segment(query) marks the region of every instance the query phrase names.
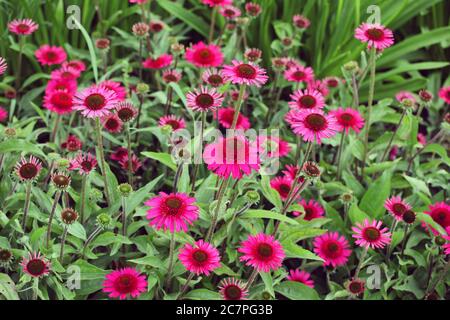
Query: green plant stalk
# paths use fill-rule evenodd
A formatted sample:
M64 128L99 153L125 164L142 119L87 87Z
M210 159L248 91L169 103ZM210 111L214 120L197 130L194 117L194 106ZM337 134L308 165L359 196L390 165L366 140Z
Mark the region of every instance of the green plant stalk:
M424 147L420 149L412 156L411 157L408 162L407 172L409 172L411 168L413 161L426 147L427 146L434 143L436 140L440 139L443 134L444 134L444 130L442 128L433 138L428 141Z
M370 77L368 103L366 123L366 127L364 141L364 148L362 165L361 172L361 178L364 179L364 173L366 165L368 152L368 147L370 127L371 126L370 119L371 115L374 96L375 81L376 61L375 63L376 55L376 49L377 48L373 47L370 52Z
M358 278L358 276L364 261L368 251L368 247L366 247L363 252L361 256L357 267L355 273L354 278Z
M16 92L19 93L21 82L22 65L23 55L23 50L25 43L25 36L19 36L19 50L18 61L16 79L15 84ZM18 103L17 114L18 115L19 113L19 105Z
M392 243L390 243L387 249L386 259L388 262L391 255L392 251ZM393 235L397 226L398 222L395 218L394 220L391 227L391 234Z
M391 147L393 141L400 127L404 117L406 114L407 110L405 107L404 109L401 116L399 121L393 133L383 154L380 162L383 162L385 159Z
M127 237L127 223L126 204L126 198L122 196L121 198L122 206L122 216L121 214L122 222L122 235L124 238ZM122 253L125 254L126 254L126 246L124 243L122 246Z
M51 134L50 141L51 142L55 142L57 131L59 124L61 121L61 116L60 114L56 114L56 116L54 126Z
M220 185L217 197L217 205L214 212L209 230L208 230L206 238L206 242L211 242L212 239L214 234L214 230L215 230L222 201L228 187L230 179L223 179L221 185Z
M128 163L127 167L128 167L127 173L128 175L128 182L133 188L133 176L132 159L131 154L132 156L131 143L131 134L130 125L128 121L126 124L126 133L127 139L126 144L127 142Z
M25 231L27 221L28 213L31 201L31 194L32 182L30 181L28 181L26 185L26 195L23 213L22 229Z
M359 96L358 83L356 79L356 75L353 71L352 76L352 90L353 96L352 105L354 109L357 109L359 105Z
M143 100L143 96L140 94L138 94L139 104L137 117L136 122L136 129L139 130L140 128L140 117L142 112ZM137 143L139 139L139 131L137 131L135 137L135 143Z
M204 129L206 121L206 112L202 112L201 124L200 135L200 142L199 140L200 148L200 154L202 154L203 150L203 149ZM200 164L196 163L194 165L194 170L192 176L191 193L194 193L195 191L196 176L199 168Z
M186 281L186 282L182 288L179 295L178 294L177 300L183 296L187 289L190 283L190 282L193 278L195 274L194 273L190 273Z
M434 283L427 291L425 295L425 297L427 297L432 293L433 293L438 284L445 278L447 274L450 269L450 260L448 260L444 268L439 276L439 277Z
M110 200L110 196L108 188L107 178L106 171L106 165L103 147L103 138L102 138L100 122L99 118L97 117L95 121L96 121L97 141L99 151L101 166L102 175L104 183L105 194L108 206L108 208L111 204Z
M237 102L236 102L234 115L232 124L231 128L233 131L236 127L237 122L239 114L243 100L244 95L246 87L246 84L242 84L240 88Z
M85 256L85 253L88 246L100 232L102 229L101 225L100 227L99 225L90 235L85 242L85 243L82 250L82 257L84 260Z
M341 175L341 169L342 171L341 165L342 167L341 161L343 150L343 146L345 139L345 132L344 130L341 134L340 145L339 143L337 162L337 174L336 178L339 182Z
M35 301L38 299L39 283L39 278L37 277L36 276L33 280L33 291L32 300Z
M80 196L81 200L80 209L80 222L83 226L84 222L84 216L86 200L86 191L87 179L87 175L83 175L82 178L81 191Z
M68 226L65 226L64 229L61 239L61 243L59 259L62 264L63 257L64 255L64 248L67 235L68 231Z
M211 43L213 39L215 26L217 11L217 6L216 6L212 9L211 16L210 28L209 30L208 43Z
M173 269L174 263L174 256L175 242L176 244L175 237L175 232L172 232L171 234L169 252L169 262L167 275L166 286L166 290L170 290L171 286Z
M256 268L252 272L246 285L245 288L247 290L251 287L253 283L256 279L259 273Z
M402 245L401 257L403 258L405 249L406 247L406 243L408 238L408 234L409 226L408 224L405 225L405 229Z
M52 227L52 223L56 209L58 203L61 196L62 191L57 191L55 195L55 196L52 207L50 212L48 224L47 229L46 241L46 245L47 249L49 248L50 244Z

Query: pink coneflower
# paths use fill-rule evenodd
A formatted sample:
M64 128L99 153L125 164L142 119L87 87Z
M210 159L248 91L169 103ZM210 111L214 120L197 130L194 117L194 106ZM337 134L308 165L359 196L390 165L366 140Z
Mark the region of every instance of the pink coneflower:
M292 182L293 182L291 178L286 176L281 176L283 177L277 177L273 178L270 182L270 186L274 189L279 193L280 197L283 201L286 200L290 192L292 186Z
M314 77L314 72L312 68L303 66L299 66L291 68L288 69L284 72L284 76L287 81L300 83L301 82L306 82L311 81Z
M289 275L286 276L287 280L292 281L303 283L305 285L311 288L314 288L314 282L311 278L311 274L305 271L297 269L289 271Z
M173 59L172 55L166 54L162 54L161 56L154 58L149 57L144 61L143 61L142 65L144 68L153 69L161 69L167 67L171 64Z
M149 25L147 23L143 22L139 22L134 24L133 23L132 30L133 34L139 37L145 37L147 36L150 29Z
M309 27L310 25L310 20L305 17L302 15L294 15L293 18L293 23L297 28L301 29L305 29Z
M9 23L8 26L9 31L18 35L29 35L36 31L38 29L39 25L32 20L30 19L23 19L19 20L14 20Z
M285 257L284 251L279 241L275 239L272 235L267 235L263 233L260 233L256 235L250 235L246 240L242 242L238 251L244 255L240 257L240 261L246 261L246 265L251 266L260 272L268 272L272 270L276 270L280 268Z
M286 165L284 170L282 172L284 175L292 179L295 179L297 175L299 170L299 166L297 165Z
M83 175L87 175L95 169L97 165L97 161L95 157L90 153L79 153L77 156L70 161L69 169L70 171L77 170L79 174Z
M414 95L411 92L407 91L399 91L395 96L396 100L401 103L404 99L408 99L412 101L410 102L416 103L416 99Z
M450 86L446 86L448 87L444 87L439 90L439 97L443 100L448 104L450 104Z
M424 134L420 133L418 133L417 136L418 143L423 144L421 145L425 145L427 142L426 136Z
M117 147L114 152L110 156L111 160L117 161L118 162L122 160L127 158L128 156L128 152L127 148L121 147Z
M372 24L366 23L362 23L355 31L355 38L363 42L368 44L368 48L375 47L378 51L383 50L393 45L394 43L394 39L393 34L391 30L378 23Z
M64 114L72 112L73 102L73 94L66 90L54 90L56 91L47 92L44 97L43 106L49 110L58 114Z
M207 83L211 86L214 87L218 87L224 84L225 82L222 71L221 70L213 69L207 69L202 75L202 80Z
M8 66L5 59L2 57L0 57L0 75L4 74L7 69L7 65Z
M121 119L116 115L118 114L111 113L102 117L101 121L104 129L111 133L117 133L121 132L123 127L123 123Z
M252 62L256 62L260 59L262 55L262 51L260 49L254 48L249 48L245 51L244 56L247 60Z
M15 168L15 172L21 181L31 181L37 178L42 168L42 164L40 160L33 156L31 156L27 159L23 156L20 161L16 163Z
M147 291L147 282L144 275L140 274L137 270L133 268L129 267L117 270L111 272L105 276L105 280L103 283L103 292L109 293L109 298L118 298L122 300L126 299L128 295L135 298L141 295L142 293Z
M62 66L62 67L58 69L51 72L51 79L58 79L70 81L75 81L80 77L81 73L79 70L69 66Z
M323 95L319 91L306 89L307 90L298 90L290 96L292 100L287 104L293 109L322 109L325 105L325 100Z
M204 162L208 165L208 169L213 171L217 175L227 178L231 175L235 179L240 179L244 175L250 175L253 170L259 170L259 162L257 148L255 143L251 143L243 136L235 136L228 138L220 138L218 142L206 146L203 154Z
M211 7L222 6L222 7L227 6L232 4L232 0L202 0L202 3L207 5Z
M194 45L186 49L185 58L187 61L191 63L197 67L216 67L220 66L223 62L224 58L219 46L212 44L207 45L201 41Z
M89 118L103 117L109 113L111 109L113 109L116 103L118 102L116 93L102 86L93 85L76 94L74 98L74 104L73 109L81 111L82 115Z
M382 222L380 221L374 220L371 222L366 218L362 224L358 223L352 229L354 233L352 237L356 239L355 243L362 247L369 248L382 248L389 244L391 240L391 235L388 231L388 228L382 228Z
M348 243L344 236L340 235L336 232L328 232L324 234L315 238L313 242L314 248L314 252L320 257L324 260L324 266L330 265L336 267L346 264L351 253Z
M345 131L346 134L348 134L350 129L354 130L357 133L359 133L365 122L363 118L357 110L350 108L340 108L330 111L329 114L335 117L338 131Z
M324 78L322 82L329 88L334 88L338 87L341 81L342 80L338 78L338 77L332 76Z
M323 208L317 201L313 200L312 199L308 201L304 199L303 199L298 203L304 208L305 214L303 218L304 220L309 221L313 220L314 219L320 218L324 216L325 212ZM298 216L302 213L298 212L293 212L293 216Z
M327 97L328 96L330 91L327 85L324 81L315 79L311 79L313 80L308 81L307 85L307 89L311 91L318 91L323 97Z
M404 213L412 208L411 205L410 205L399 196L393 196L385 201L384 206L389 213L393 215L393 216L397 221L401 221Z
M228 6L224 6L219 9L219 14L228 19L234 19L240 16L241 16L241 11L237 7L230 5L226 5Z
M161 229L168 230L172 233L182 231L187 232L188 228L188 225L192 225L198 218L199 214L199 208L194 204L196 200L184 193L175 193L167 194L161 191L158 196L153 197L144 203L151 208L147 212L147 218L151 226L158 230Z
M136 173L142 166L142 163L135 154L132 154L131 157L131 171L132 173ZM120 162L119 163L122 168L122 169L127 170L129 169L128 158L128 153L127 156L118 161Z
M118 100L121 101L125 100L127 94L125 86L124 88L121 83L110 80L107 80L102 82L98 85L102 86L107 89L115 92Z
M355 297L361 295L363 292L364 294L365 286L365 282L361 279L352 279L346 283L345 286L347 290L351 295Z
M72 152L80 151L82 147L82 143L80 139L73 135L68 135L67 139L63 142L61 143L61 147L62 149L66 149L67 151Z
M222 105L223 99L223 95L218 92L215 88L209 88L201 86L199 90L197 88L193 91L187 93L186 98L187 106L191 108L195 111L205 112L210 110L214 110Z
M233 60L231 65L225 65L223 69L223 74L226 81L229 81L234 84L240 84L253 85L259 87L267 82L268 78L265 70L252 62L245 63L237 60Z
M172 129L174 131L186 128L185 120L181 117L179 117L175 115L168 115L160 118L159 122L159 126L162 127L169 125Z
M396 145L394 145L391 149L389 153L389 158L392 162L395 158L396 159L399 149L400 148Z
M209 243L202 240L199 240L192 245L188 243L181 249L178 257L180 261L185 267L189 271L198 275L200 274L209 275L211 271L221 266L220 265L220 258L219 251Z
M251 2L247 2L245 5L245 9L248 15L252 17L254 17L258 16L261 12L262 10L260 5L256 3Z
M100 38L95 40L95 44L96 48L97 48L101 50L109 50L111 42L108 38Z
M86 66L84 62L80 60L70 60L72 61L68 61L64 62L62 66L65 67L70 67L79 71L80 73L86 70Z
M67 55L63 48L62 47L52 46L45 44L35 51L35 55L41 65L48 65L48 66L62 63L67 59Z
M0 122L3 122L8 119L8 114L7 110L6 110L2 107L0 107Z
M49 261L38 252L30 253L29 252L28 257L23 257L23 258L20 264L24 273L36 278L42 277L49 274L51 265Z
M234 278L227 278L222 280L219 284L218 289L219 287L219 292L224 300L246 300L246 299L248 295L248 290L246 289L246 285L241 281Z
M170 83L172 82L177 83L181 80L182 76L183 75L179 72L175 70L165 70L162 75L162 78L165 83Z
M322 110L307 109L293 113L291 119L290 118L291 123L290 123L294 133L302 136L304 141L315 141L319 144L321 144L321 140L325 138L330 138L336 134L337 128L336 122L335 118L329 115L325 115Z
M126 122L132 121L137 115L138 111L131 102L123 101L115 105L115 109L118 117L119 117L121 121Z
M288 155L291 149L291 148L287 142L275 136L258 136L257 140L259 153L264 155L269 158L278 158L283 157Z
M438 202L434 204L432 204L428 207L428 211L424 211L424 213L430 216L437 223L445 229L449 227L450 227L450 205L449 205L444 202ZM436 236L438 234L437 230L436 230L430 226L431 229ZM426 226L425 222L424 225Z
M240 90L231 90L229 94L230 97L232 101L238 101L240 92ZM249 95L247 91L244 91L242 98L244 101L248 99Z
M73 94L77 91L77 82L73 80L59 79L51 79L47 84L45 92L47 93L59 90L65 90Z
M154 33L157 33L163 30L164 28L164 24L160 21L151 21L149 24L149 30Z
M232 126L233 121L235 113L235 109L231 107L227 107L229 108L223 108L219 109L218 114L219 123L226 129L230 129ZM246 130L250 128L250 122L248 118L240 113L239 114L237 120L235 129L241 129ZM216 118L216 116L214 113L213 117Z

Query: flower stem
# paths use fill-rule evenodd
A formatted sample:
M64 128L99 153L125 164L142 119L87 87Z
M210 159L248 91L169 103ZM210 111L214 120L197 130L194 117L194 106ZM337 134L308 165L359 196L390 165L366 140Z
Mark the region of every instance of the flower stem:
M126 127L127 144L128 162L128 171L127 169L128 177L128 182L133 188L133 175L132 160L131 153L132 155L131 146L131 137L130 124L128 123L127 122Z
M87 175L83 175L82 178L81 192L80 196L81 200L80 211L80 222L83 226L84 222L84 215L86 199L86 191L87 179Z
M32 300L34 301L38 299L39 283L39 278L37 277L33 279L33 291Z
M61 239L61 245L59 259L62 264L62 262L64 254L64 248L67 235L68 230L68 226L65 226L64 229Z
M439 277L434 283L431 288L430 288L426 291L425 298L426 298L432 293L433 293L438 284L445 278L447 274L450 269L450 259L449 259L446 264L443 270L439 276Z
M50 141L51 142L55 142L57 131L59 124L61 121L61 115L59 114L57 114L56 117L53 129L51 134Z
M257 269L254 269L251 274L247 283L245 287L246 290L248 290L256 279L259 273L258 273Z
M358 278L358 276L364 261L368 251L368 247L366 247L363 252L361 256L357 267L354 276L354 278Z
M111 205L109 192L108 187L106 171L106 165L103 147L103 139L101 133L101 129L100 120L97 116L96 121L97 141L100 158L102 175L104 182L104 186L106 199L107 201L108 207Z
M376 48L372 47L370 54L370 75L368 103L366 122L366 127L364 141L364 147L361 176L362 180L364 177L364 171L366 166L368 151L368 146L370 127L371 126L370 119L371 115L374 96L375 80L376 61L375 63L376 55Z
M217 202L215 210L212 219L210 227L207 233L206 240L206 242L211 242L217 222L218 218L219 212L223 198L229 183L230 179L223 179L221 185L220 185L217 197Z
M82 250L82 257L84 260L86 250L88 246L98 234L102 229L101 225L100 227L99 225L90 235L85 242L85 243Z
M340 143L339 146L338 151L337 168L337 174L336 178L339 182L341 175L341 169L342 171L341 164L341 159L343 151L343 146L345 138L345 132L343 131L341 135Z
M32 182L28 181L26 187L26 195L23 213L22 229L25 231L27 220L29 208L30 206Z
M232 124L231 129L235 129L236 127L237 122L239 114L243 100L244 94L245 94L246 84L242 84L240 88L237 102L236 102L234 115Z
M194 273L190 273L187 279L186 278L186 282L182 288L182 289L179 294L177 299L181 298L183 296L187 289L189 285L191 280L193 279L194 275Z
M49 217L48 226L47 226L46 245L47 249L49 248L50 244L52 227L52 223L53 219L56 209L58 203L61 195L61 191L57 191L55 195L54 201L53 203Z
M405 230L403 240L402 247L401 256L403 259L405 249L406 247L406 243L408 238L408 234L409 226L407 223L405 226Z
M358 83L356 79L356 74L354 73L352 73L352 86L353 96L352 105L354 109L357 109L359 105L359 96Z
M125 197L121 197L122 203L122 216L121 214L122 222L122 236L125 238L127 235L127 223L126 204L126 199ZM126 246L124 243L122 246L122 253L125 254L126 254Z
M213 39L214 33L215 24L216 20L217 7L215 7L212 9L211 16L211 20L208 39L209 41L207 42L211 43Z
M175 233L173 232L172 231L170 240L169 257L169 262L167 275L166 286L166 290L169 290L171 286L173 269L174 263L174 259L175 239Z
M386 258L387 262L388 262L392 252L392 243L390 243L387 250ZM398 222L395 218L394 220L391 227L391 234L394 235L395 230L397 226Z
M199 143L200 147L200 150L197 151L199 152L195 154L200 154L200 156L203 152L203 144L204 134L204 130L206 119L206 113L204 112L203 111L201 120L200 139ZM194 170L192 176L192 182L191 189L191 193L194 193L195 191L195 187L196 177L200 163L195 163L194 166Z
M393 141L399 128L406 113L407 109L405 107L404 109L401 116L399 121L392 135L384 152L380 162L383 162L385 159L391 147Z

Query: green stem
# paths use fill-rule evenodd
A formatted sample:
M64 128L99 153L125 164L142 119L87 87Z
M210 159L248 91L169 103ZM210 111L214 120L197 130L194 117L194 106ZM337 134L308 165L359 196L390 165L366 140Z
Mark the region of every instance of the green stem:
M360 258L360 260L358 264L357 269L356 269L354 277L355 279L359 277L358 276L364 261L368 251L368 247L366 247L363 252Z
M85 243L82 250L82 257L84 260L86 250L88 246L98 234L102 229L101 225L100 227L99 225L90 235L85 242Z
M387 262L388 262L391 255L393 249L392 247L392 243L390 243L388 247L387 252L386 258ZM395 218L394 220L391 227L391 234L394 235L395 230L397 226L398 222Z
M173 269L174 264L175 238L175 233L173 232L172 231L170 240L169 257L169 263L167 275L166 286L166 290L169 290L171 286Z
M101 132L101 129L100 120L97 116L96 121L97 141L100 158L102 175L104 184L105 194L108 206L109 208L111 204L110 197L108 187L106 171L106 165L103 147L103 140ZM131 156L130 154L129 157Z
M204 129L206 121L206 113L204 112L203 111L201 121L200 138L200 142L199 140L200 147L199 154L202 154L203 150L203 149ZM195 191L195 185L197 172L200 165L199 163L195 163L194 166L194 170L192 176L192 180L191 191L192 195Z
M256 279L259 273L258 273L257 269L254 269L252 272L246 285L245 288L246 289L248 290Z
M52 223L56 209L58 203L61 195L61 191L57 191L55 195L54 201L53 203L49 217L48 226L47 226L46 245L47 249L49 249L50 244L52 227Z
M211 43L213 39L214 33L215 24L216 18L217 7L215 7L212 9L211 16L211 20L210 27L209 31L208 42Z
M26 227L27 220L28 214L29 209L31 201L31 193L32 183L30 180L26 185L26 195L23 213L22 229L25 231Z
M406 247L406 243L408 238L408 234L409 226L408 224L405 225L405 229L402 245L401 257L403 258L405 249Z
M127 122L126 127L127 144L128 162L128 171L127 169L128 176L128 183L129 183L132 188L133 186L133 174L132 163L132 159L131 154L132 156L131 145L131 137L130 124L128 123Z
M386 148L384 152L380 162L383 162L389 151L391 147L393 141L399 128L406 113L407 109L405 107L404 109L401 116L399 121L395 129L393 134L390 139Z
M64 248L67 235L68 230L68 226L65 226L64 229L62 236L61 241L60 256L59 254L60 259L59 259L62 264L62 262L64 254Z
M181 298L184 294L186 291L190 283L190 282L193 278L195 274L194 273L190 273L186 281L186 282L182 288L182 289L179 294L177 299Z
M345 138L345 132L343 131L341 135L340 143L339 146L338 150L337 169L337 174L336 178L339 182L341 175L341 169L342 171L341 165L341 161L343 150L343 146Z
M212 219L210 227L207 233L206 240L206 242L211 242L217 222L218 218L219 212L223 198L226 192L230 179L223 179L221 185L220 185L217 197L218 197L216 206Z
M33 293L32 300L35 301L38 299L39 283L39 278L37 277L33 279Z
M56 117L53 129L51 134L50 141L51 142L55 142L57 131L59 124L61 121L61 115L59 114L57 114Z
M246 84L242 84L240 88L237 103L236 101L234 116L232 124L231 129L235 129L240 111L241 106L243 101L244 93L245 95Z
M80 214L80 222L83 226L84 222L84 216L86 199L86 191L87 179L87 175L83 175L82 178L81 192L80 197L81 197Z

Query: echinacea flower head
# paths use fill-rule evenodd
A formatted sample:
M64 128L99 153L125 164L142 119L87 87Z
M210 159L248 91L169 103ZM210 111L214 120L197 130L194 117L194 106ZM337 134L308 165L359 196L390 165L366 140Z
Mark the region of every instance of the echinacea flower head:
M283 175L284 175L292 179L294 179L296 178L300 168L299 167L298 165L286 165L284 170L282 171Z
M175 115L168 115L160 118L159 123L159 127L170 126L173 132L174 131L175 131L186 128L185 120L182 118Z
M338 131L345 131L346 134L348 134L350 129L351 129L357 133L359 133L364 126L365 121L358 111L352 108L338 108L338 109L330 111L330 115L334 116L336 120L336 124Z
M323 138L330 138L336 134L337 130L336 120L333 116L327 115L321 110L309 109L297 111L292 114L291 113L290 124L294 133L298 135L302 136L304 141L316 142L319 144L321 144Z
M165 70L162 75L162 78L165 83L177 83L181 80L182 76L183 75L179 72L175 70Z
M63 63L67 58L67 54L66 53L62 47L52 46L45 44L35 51L35 55L37 59L41 65L47 65L49 66Z
M117 96L115 92L106 88L102 86L94 85L88 88L87 88L82 91L77 93L74 97L74 102L73 109L81 111L82 115L88 118L99 118L109 114L110 110L114 108L118 101Z
M325 100L323 95L319 91L306 89L307 90L298 90L290 96L292 100L288 103L291 109L322 109L325 105Z
M188 226L193 224L198 219L199 213L199 209L195 204L195 198L190 197L184 193L173 193L167 194L161 191L158 195L146 201L145 204L151 208L147 212L147 218L151 226L158 230L161 229L168 230L172 233L182 231L186 232L188 230Z
M444 202L436 202L438 203L431 204L426 212L425 210L424 213L428 215L437 223L443 228L446 229L450 227L450 205ZM431 229L436 236L438 232L438 231L431 227Z
M95 169L97 165L97 161L95 157L90 153L79 153L76 157L71 160L70 163L69 170L72 171L77 170L79 174L83 175L87 175L93 171Z
M50 79L48 83L47 84L45 91L46 93L55 91L60 90L65 90L70 93L74 95L77 90L77 82L74 80L70 80L58 78L59 79Z
M121 147L117 147L114 152L110 155L111 160L116 161L120 161L128 157L128 152L127 148Z
M417 102L415 97L411 92L407 91L399 91L395 96L395 97L398 102L402 102L404 99L408 99L415 103Z
M225 82L222 71L217 69L207 69L202 75L202 80L206 83L213 87L218 87L222 86Z
M439 96L445 103L450 104L450 86L448 86L441 88L439 91Z
M284 72L284 76L287 81L292 82L300 83L301 82L307 82L313 80L314 76L314 72L312 68L303 66L297 66L288 69Z
M80 73L86 70L86 66L84 62L80 60L72 60L70 61L66 61L61 65L64 67L70 67L79 71Z
M7 69L7 65L8 67L6 60L2 57L0 57L0 75L4 74Z
M65 191L70 185L71 181L71 177L67 174L61 171L62 172L56 172L52 174L50 179L53 185L58 189L62 191Z
M2 248L0 248L0 266L3 268L7 269L10 265L13 260L14 257L12 252L8 249Z
M328 232L313 239L314 251L318 256L324 260L324 266L332 265L332 267L336 267L341 266L346 264L351 253L348 243L344 236L340 235L336 232Z
M160 21L151 21L149 24L149 30L154 33L156 33L161 32L164 28L164 23Z
M311 274L305 271L297 269L293 269L295 270L289 270L289 273L286 278L290 281L299 282L311 288L314 288L314 282L311 278Z
M293 181L290 177L284 176L280 177L276 177L271 180L270 183L271 188L276 190L279 194L282 201L286 200L289 194L292 187L292 183Z
M63 142L61 144L61 148L66 150L70 152L75 152L81 150L83 144L82 143L80 139L73 135L68 135L67 139Z
M162 69L167 67L171 64L173 59L172 55L166 54L161 54L163 55L154 58L150 57L143 61L142 65L144 68L151 69Z
M254 48L249 48L245 51L244 56L248 61L255 62L259 61L262 55L262 51L260 49Z
M20 264L22 267L23 272L34 278L39 278L49 274L50 270L51 264L46 258L42 256L40 252L32 252L34 253L29 253L27 257L23 257L23 258Z
M262 10L260 5L256 3L252 2L247 2L245 5L245 9L247 14L251 17L256 17L260 14Z
M99 86L101 86L107 89L115 92L118 100L121 101L125 100L125 99L127 95L126 89L121 83L114 81L110 80L106 80L101 82L100 82Z
M223 74L226 81L229 81L234 84L245 84L251 86L255 86L259 87L266 83L268 79L268 77L265 70L252 62L247 62L247 63L236 60L233 60L231 65L225 65L223 69Z
M356 239L355 243L360 246L366 248L382 248L389 244L391 240L391 234L386 227L382 227L382 222L380 221L374 220L370 223L368 219L365 219L363 223L357 223L352 229L354 233L352 237Z
M15 172L21 181L32 181L36 179L37 179L42 168L42 165L40 160L33 156L31 156L27 159L23 156L20 161L15 165Z
M99 38L95 40L95 46L96 48L104 51L105 52L109 50L111 44L111 40L107 38Z
M118 298L122 300L127 298L128 295L134 298L139 296L147 290L147 282L144 275L140 274L140 272L133 268L128 267L122 269L116 270L111 272L105 276L105 280L103 283L103 292L109 293L109 298Z
M146 37L148 34L150 29L148 24L144 22L140 22L133 24L132 29L133 34L139 37Z
M211 7L222 7L227 6L232 4L232 0L202 0L202 3L207 5Z
M61 90L47 91L45 94L43 102L43 106L47 109L60 115L69 113L73 111L73 93L66 89Z
M345 286L347 290L351 295L355 297L361 295L363 292L364 294L365 286L365 282L361 279L354 278L354 279L349 280L345 285Z
M8 111L6 110L2 107L0 107L0 122L6 122L4 121L8 119Z
M123 127L123 123L121 119L119 118L117 114L113 113L109 113L101 118L102 125L105 130L111 133L117 133L121 132Z
M223 108L219 109L218 114L218 118L220 125L229 130L232 126L235 114L235 109L232 107L226 107L228 108ZM241 113L239 113L237 119L235 129L239 129L246 130L250 128L250 122L248 118ZM213 117L216 118L216 114L213 114Z
M131 157L131 171L132 173L136 173L142 166L142 162L139 159L135 154L132 154ZM128 153L125 157L118 161L120 166L125 170L129 170Z
M223 95L218 92L215 88L208 88L201 85L200 89L196 89L192 91L187 93L186 98L186 102L188 107L195 111L205 112L210 110L214 110L222 105L223 99Z
M38 29L39 25L32 20L30 19L18 19L11 21L8 25L8 29L9 31L18 35L29 35L33 33Z
M219 9L219 14L220 14L227 19L234 19L240 16L241 16L241 12L239 8L236 7L231 5L226 5L228 6L224 6Z
M198 275L203 274L207 276L214 270L220 266L220 258L219 251L209 243L202 240L199 240L192 245L188 243L181 249L178 257L180 261L185 267L189 271Z
M248 290L246 288L246 284L241 281L234 278L227 278L220 281L218 288L219 288L219 292L224 300L244 300L247 298L248 294Z
M115 110L117 114L121 121L126 123L131 121L137 116L138 112L138 111L134 106L132 103L126 101L122 101L115 105Z
M313 200L312 199L308 201L304 199L301 199L299 203L304 209L305 214L304 215L303 219L307 221L310 221L314 219L320 218L324 216L325 212L323 208L317 201ZM298 212L293 212L293 216L301 214Z
M78 69L72 67L67 65L65 65L58 69L51 72L51 79L57 79L71 81L75 81L80 77L81 73Z
M186 49L185 56L186 60L192 64L197 67L218 67L222 64L224 59L223 54L219 46L212 44L206 44L202 41L197 43Z
M250 235L246 240L242 242L240 247L237 250L244 255L240 257L240 261L245 261L245 264L254 268L259 272L268 272L272 270L276 270L280 268L285 257L284 251L279 241L275 239L272 235L269 235L262 233L255 235Z
M291 148L287 142L278 137L274 136L267 136L259 135L257 139L258 147L260 155L265 155L265 157L270 158L278 158L287 156L290 152Z
M404 213L412 208L410 204L409 204L405 201L399 196L393 196L385 201L384 206L386 209L397 221L401 221Z
M355 31L355 38L363 42L368 44L368 48L375 47L379 52L393 45L394 43L394 37L392 31L380 24L376 23L372 24L366 23L362 23Z
M71 225L77 221L79 216L78 212L71 208L65 208L61 211L60 216L62 223L67 226Z
M307 29L310 25L310 20L302 15L298 15L298 14L293 16L293 23L295 26L296 27L300 29Z
M232 136L234 137L220 138L218 142L210 144L206 146L203 154L203 158L208 167L209 170L222 177L227 178L231 175L235 179L241 179L243 175L250 175L253 170L259 170L259 163L257 147L255 142L250 142L243 136Z

